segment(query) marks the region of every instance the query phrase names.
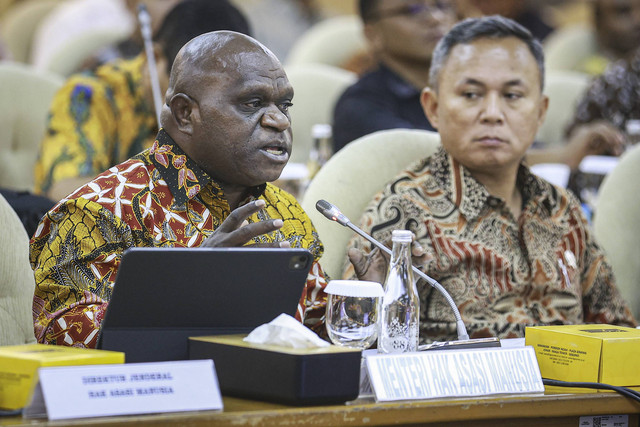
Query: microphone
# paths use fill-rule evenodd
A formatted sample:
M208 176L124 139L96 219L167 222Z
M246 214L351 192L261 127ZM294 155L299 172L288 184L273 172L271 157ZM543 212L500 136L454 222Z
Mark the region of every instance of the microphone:
M151 18L144 4L140 3L138 5L138 20L140 24L142 37L144 41L145 50L153 97L156 116L158 129L161 129L161 111L162 107L161 92L152 41Z
M322 199L317 201L315 208L327 218L351 229L391 256L392 254L391 250L375 239L356 226L334 205ZM456 321L458 340L464 341L469 339L469 337L456 304L445 288L434 279L430 277L414 266L412 266L413 272L423 279L442 294L445 298L453 311Z

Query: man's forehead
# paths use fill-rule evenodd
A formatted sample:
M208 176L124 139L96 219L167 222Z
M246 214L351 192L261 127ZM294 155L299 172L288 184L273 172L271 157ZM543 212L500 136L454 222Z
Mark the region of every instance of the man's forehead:
M459 82L461 78L467 80L483 75L487 77L505 79L511 82L518 81L522 83L528 82L532 84L529 80L535 80L540 84L540 70L536 60L526 43L516 37L488 38L477 39L468 43L460 43L453 47L442 68L441 77L446 80L449 78Z
M486 37L477 39L467 43L462 43L455 45L452 49L448 59L461 62L478 61L483 61L487 58L493 57L503 59L507 59L514 56L518 59L522 59L529 58L535 61L535 59L524 42L516 37Z
M276 87L279 89L286 89L291 86L284 70L279 62L269 61L248 61L236 58L238 60L224 64L220 64L215 69L203 70L203 76L210 76L212 82L225 84L229 87L234 87L241 91L250 91L255 89Z

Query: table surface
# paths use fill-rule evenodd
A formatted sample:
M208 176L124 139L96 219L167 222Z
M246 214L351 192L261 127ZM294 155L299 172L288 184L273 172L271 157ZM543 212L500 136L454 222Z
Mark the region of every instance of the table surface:
M396 425L481 426L509 425L528 426L577 426L580 416L615 415L628 414L629 426L638 427L640 422L640 403L612 392L605 393L491 396L474 398L462 398L389 403L377 403L366 401L344 405L296 407L229 397L224 397L224 410L113 417L48 422L44 420L26 420L19 417L0 417L0 426L73 425L93 426L134 425L187 425L191 427L206 426L296 426L300 425L315 426L371 426Z

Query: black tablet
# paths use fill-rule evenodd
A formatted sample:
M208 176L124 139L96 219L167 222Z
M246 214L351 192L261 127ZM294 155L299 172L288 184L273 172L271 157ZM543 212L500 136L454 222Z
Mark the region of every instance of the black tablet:
M110 301L100 331L99 348L126 352L126 362L138 362L188 359L188 336L194 336L245 333L283 313L295 315L313 258L306 249L244 248L131 248L123 254Z

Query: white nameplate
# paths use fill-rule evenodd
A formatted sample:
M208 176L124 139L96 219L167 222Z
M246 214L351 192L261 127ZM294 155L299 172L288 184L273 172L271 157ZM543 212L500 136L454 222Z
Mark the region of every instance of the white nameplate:
M150 413L208 410L221 410L223 405L216 374L212 360L188 360L184 361L124 364L75 366L39 368L39 381L30 404L24 411L24 417L47 416L50 420Z
M544 387L533 348L529 346L521 348L496 348L460 350L447 350L392 354L377 354L366 357L368 375L377 401L410 400L481 395L544 392Z

